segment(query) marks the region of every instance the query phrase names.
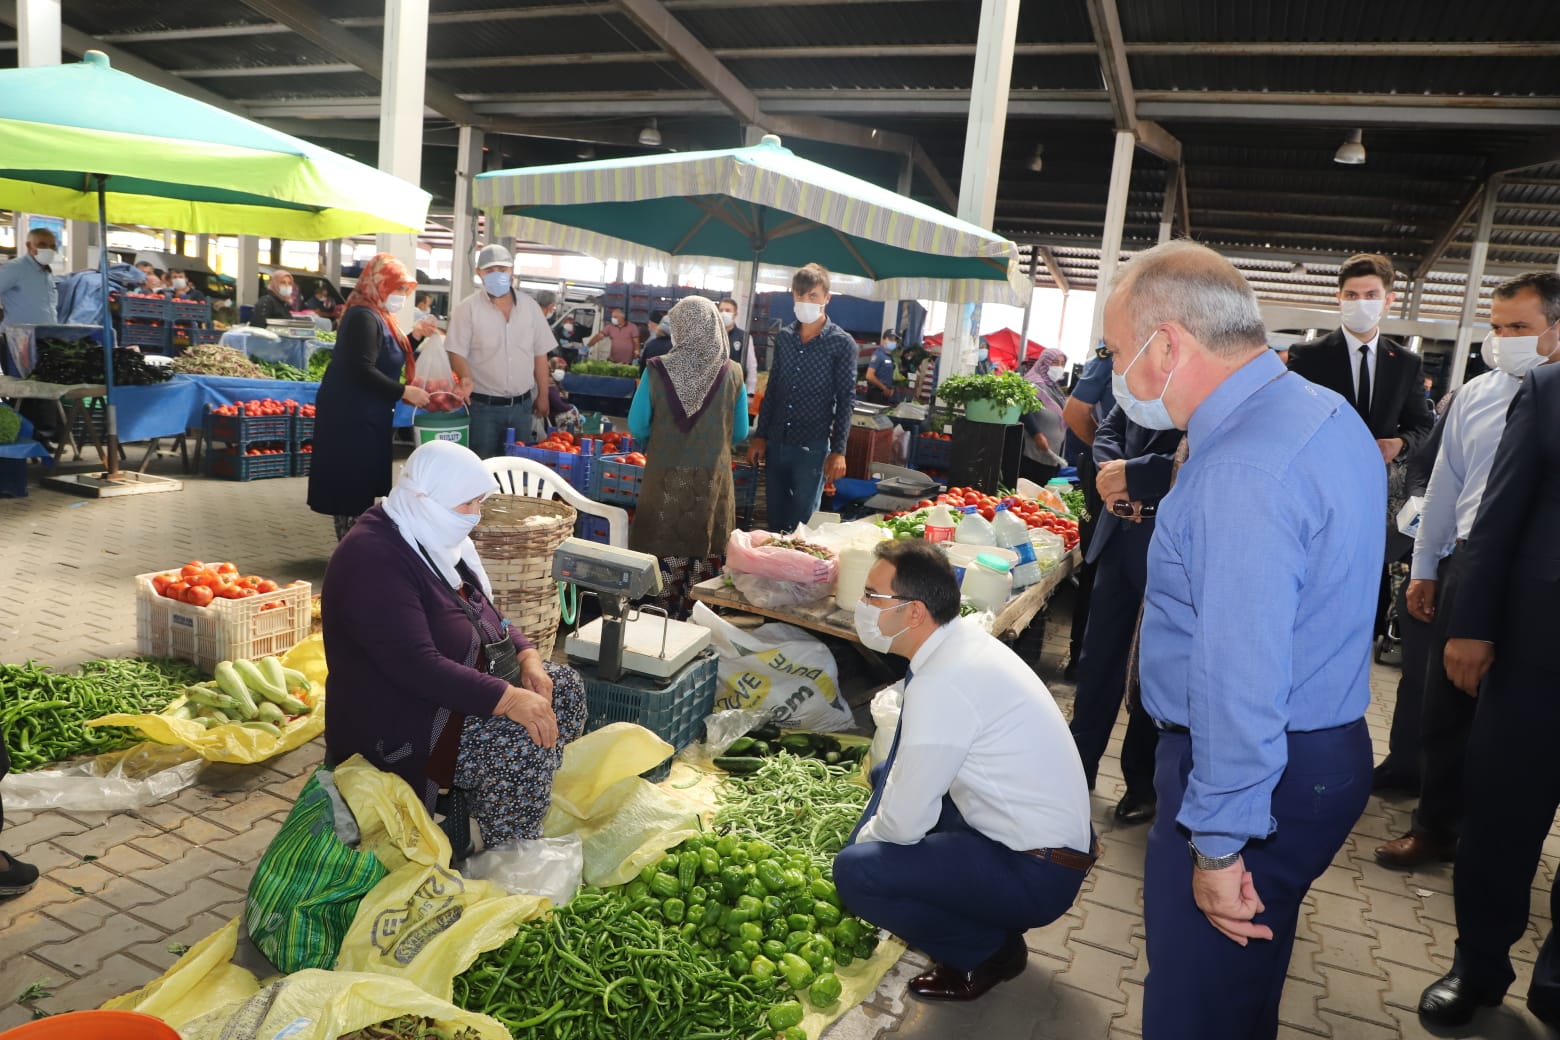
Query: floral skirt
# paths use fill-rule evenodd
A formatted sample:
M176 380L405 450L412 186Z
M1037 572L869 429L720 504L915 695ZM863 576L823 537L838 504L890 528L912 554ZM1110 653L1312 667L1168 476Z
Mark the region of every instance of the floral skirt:
M663 590L655 599L656 604L667 611L673 620L686 620L691 614L695 602L690 595L693 585L722 574L724 559L723 555L698 558L678 557L660 557Z
M558 745L550 749L537 746L522 725L504 716L466 717L457 754L454 784L472 794L472 814L478 822L484 847L490 848L514 839L542 838L542 824L549 808L554 775L561 764L565 745L582 735L588 715L582 677L573 668L548 662L544 666L553 683L553 706L559 729Z

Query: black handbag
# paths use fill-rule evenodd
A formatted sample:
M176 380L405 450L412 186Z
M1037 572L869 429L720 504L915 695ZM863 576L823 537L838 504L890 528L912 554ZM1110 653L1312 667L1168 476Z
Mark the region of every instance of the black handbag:
M509 634L509 621L504 620L499 640L489 642L490 626L485 626L479 613L458 590L451 588L449 590L477 631L480 647L480 661L484 672L515 686L520 686L521 670L515 645ZM432 567L434 563L423 549L423 554ZM479 591L473 585L473 592Z

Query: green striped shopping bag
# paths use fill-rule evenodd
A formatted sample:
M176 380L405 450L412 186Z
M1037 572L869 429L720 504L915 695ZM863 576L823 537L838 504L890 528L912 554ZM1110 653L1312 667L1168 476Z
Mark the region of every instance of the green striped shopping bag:
M388 872L374 854L357 850L358 832L351 812L335 788L332 773L321 768L309 779L275 838L264 852L249 886L245 908L245 925L254 944L279 970L288 973L308 968L330 969L337 957L339 948L362 899Z

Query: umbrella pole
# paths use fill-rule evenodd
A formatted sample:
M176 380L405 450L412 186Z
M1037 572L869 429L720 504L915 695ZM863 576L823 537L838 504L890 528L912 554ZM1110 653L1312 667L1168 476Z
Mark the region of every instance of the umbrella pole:
M117 428L116 410L113 398L113 380L114 336L109 302L108 257L106 209L106 175L96 174L99 216L100 274L102 280L103 300L102 320L103 324L105 364L105 413L107 457L107 479L114 480L120 476L119 463L120 449Z

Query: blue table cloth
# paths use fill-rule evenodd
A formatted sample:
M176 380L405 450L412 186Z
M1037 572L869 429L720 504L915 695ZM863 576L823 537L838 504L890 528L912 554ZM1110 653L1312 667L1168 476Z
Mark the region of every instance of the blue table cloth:
M279 400L291 399L301 404L314 404L318 391L319 383L179 374L166 383L144 386L117 386L114 392L120 441L127 443L174 436L203 426L206 405L217 406L268 397Z

